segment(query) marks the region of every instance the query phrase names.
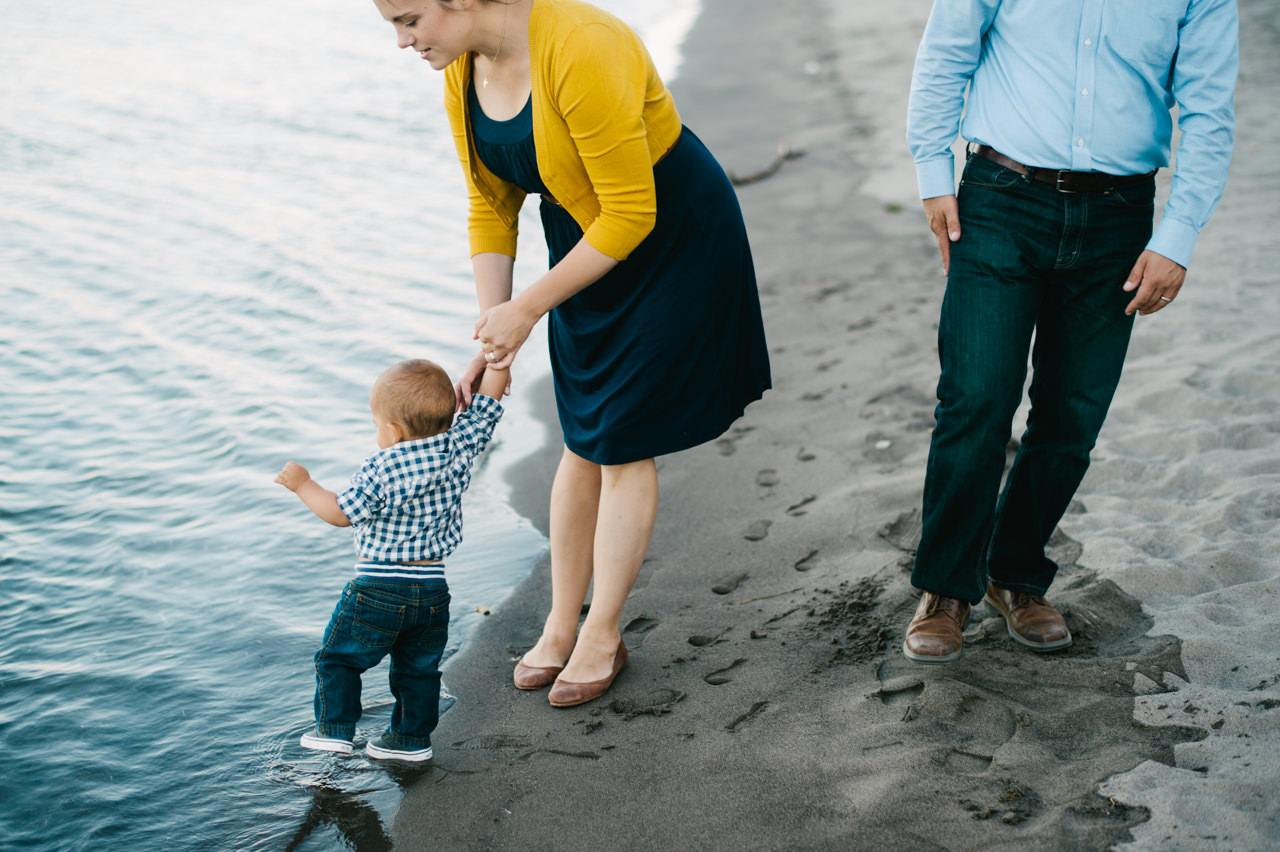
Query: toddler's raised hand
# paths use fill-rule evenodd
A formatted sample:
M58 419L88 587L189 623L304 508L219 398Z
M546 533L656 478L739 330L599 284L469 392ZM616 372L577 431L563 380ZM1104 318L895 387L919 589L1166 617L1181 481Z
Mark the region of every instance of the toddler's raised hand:
M311 479L306 468L295 462L289 461L276 476L274 481L295 492Z

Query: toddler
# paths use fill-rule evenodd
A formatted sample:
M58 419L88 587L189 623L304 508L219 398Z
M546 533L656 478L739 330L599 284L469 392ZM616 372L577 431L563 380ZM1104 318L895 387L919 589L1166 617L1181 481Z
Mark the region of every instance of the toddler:
M350 754L360 710L361 674L390 654L390 688L395 700L390 725L364 748L370 758L419 762L432 758L431 734L437 724L440 681L439 665L446 644L450 597L442 562L461 542L461 496L470 484L472 463L488 443L503 410L499 401L507 381L506 371L487 369L469 407L455 416L456 396L445 370L428 360L405 360L378 376L369 399L379 450L365 460L349 487L338 495L321 487L301 465L289 461L274 480L293 491L320 518L336 526L354 526L357 557L355 577L347 583L316 654L315 729L301 737L301 745L310 749Z

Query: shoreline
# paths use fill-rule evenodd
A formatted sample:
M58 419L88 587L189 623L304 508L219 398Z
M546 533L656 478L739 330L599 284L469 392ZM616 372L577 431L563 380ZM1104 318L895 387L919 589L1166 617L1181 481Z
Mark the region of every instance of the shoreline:
M702 848L1259 848L1274 840L1280 814L1270 790L1280 781L1280 645L1269 630L1277 600L1280 373L1279 298L1271 284L1275 254L1263 222L1280 181L1263 144L1280 131L1280 110L1268 101L1280 76L1276 37L1258 0L1243 3L1239 141L1227 196L1198 246L1181 312L1138 324L1127 370L1089 475L1051 546L1062 569L1052 592L1077 640L1066 652L1036 656L1007 639L1002 621L979 610L968 629L964 660L930 668L905 662L898 646L913 604L908 588L937 372L934 337L942 284L933 241L922 220L901 128L910 64L930 3L911 0L892 21L855 6L705 0L672 88L684 119L733 174L767 165L782 141L807 152L768 179L738 189L755 254L776 385L716 442L658 460L662 498L653 542L622 621L631 661L605 699L562 711L510 684L512 660L536 640L550 598L547 553L449 662L445 676L458 700L437 730L435 762L405 794L391 830L398 846L489 849ZM551 440L506 471L514 508L546 534L547 495L559 452L549 375L528 386Z
M545 438L540 447L509 465L503 472L503 477L510 490L509 504L515 512L526 519L545 537L549 537L549 501L551 482L559 462L562 445L555 439L560 433L551 374L549 372L538 377L526 388L530 398L528 409L535 420L543 426ZM518 585L511 590L513 595Z

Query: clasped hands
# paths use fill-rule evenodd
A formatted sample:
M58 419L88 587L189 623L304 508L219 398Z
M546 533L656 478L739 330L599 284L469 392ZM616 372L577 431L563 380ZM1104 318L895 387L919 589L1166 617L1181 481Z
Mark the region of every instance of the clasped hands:
M1123 286L1123 291L1136 293L1125 309L1126 316L1136 312L1142 315L1149 315L1165 308L1176 298L1185 280L1186 269L1176 262L1149 250L1144 250L1136 261ZM943 265L944 274L949 270L950 244L962 238L956 195L947 195L924 199L923 203L928 224L937 241Z

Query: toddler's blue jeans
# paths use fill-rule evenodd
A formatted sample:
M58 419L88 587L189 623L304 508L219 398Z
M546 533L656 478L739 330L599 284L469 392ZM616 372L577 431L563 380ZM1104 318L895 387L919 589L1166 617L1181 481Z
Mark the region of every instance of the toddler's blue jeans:
M430 737L438 721L441 676L439 668L447 640L450 595L444 579L418 580L358 577L348 582L327 626L321 647L315 656L317 683L314 705L317 730L322 736L352 739L361 713L361 674L391 655L389 682L395 701L390 726L384 735L394 747L425 748L431 745Z
M919 589L976 603L983 597L988 580L1003 588L1044 595L1058 568L1043 550L1087 471L1090 456L1120 377L1134 318L1123 313L1133 295L1122 288L1152 232L1154 179L1139 181L1105 193L1065 193L974 154L967 162L958 197L962 238L951 245L949 273L938 330L941 376L923 498L922 533L911 581ZM1029 349L1033 368L1027 429L1000 493L1012 420L1023 394Z

